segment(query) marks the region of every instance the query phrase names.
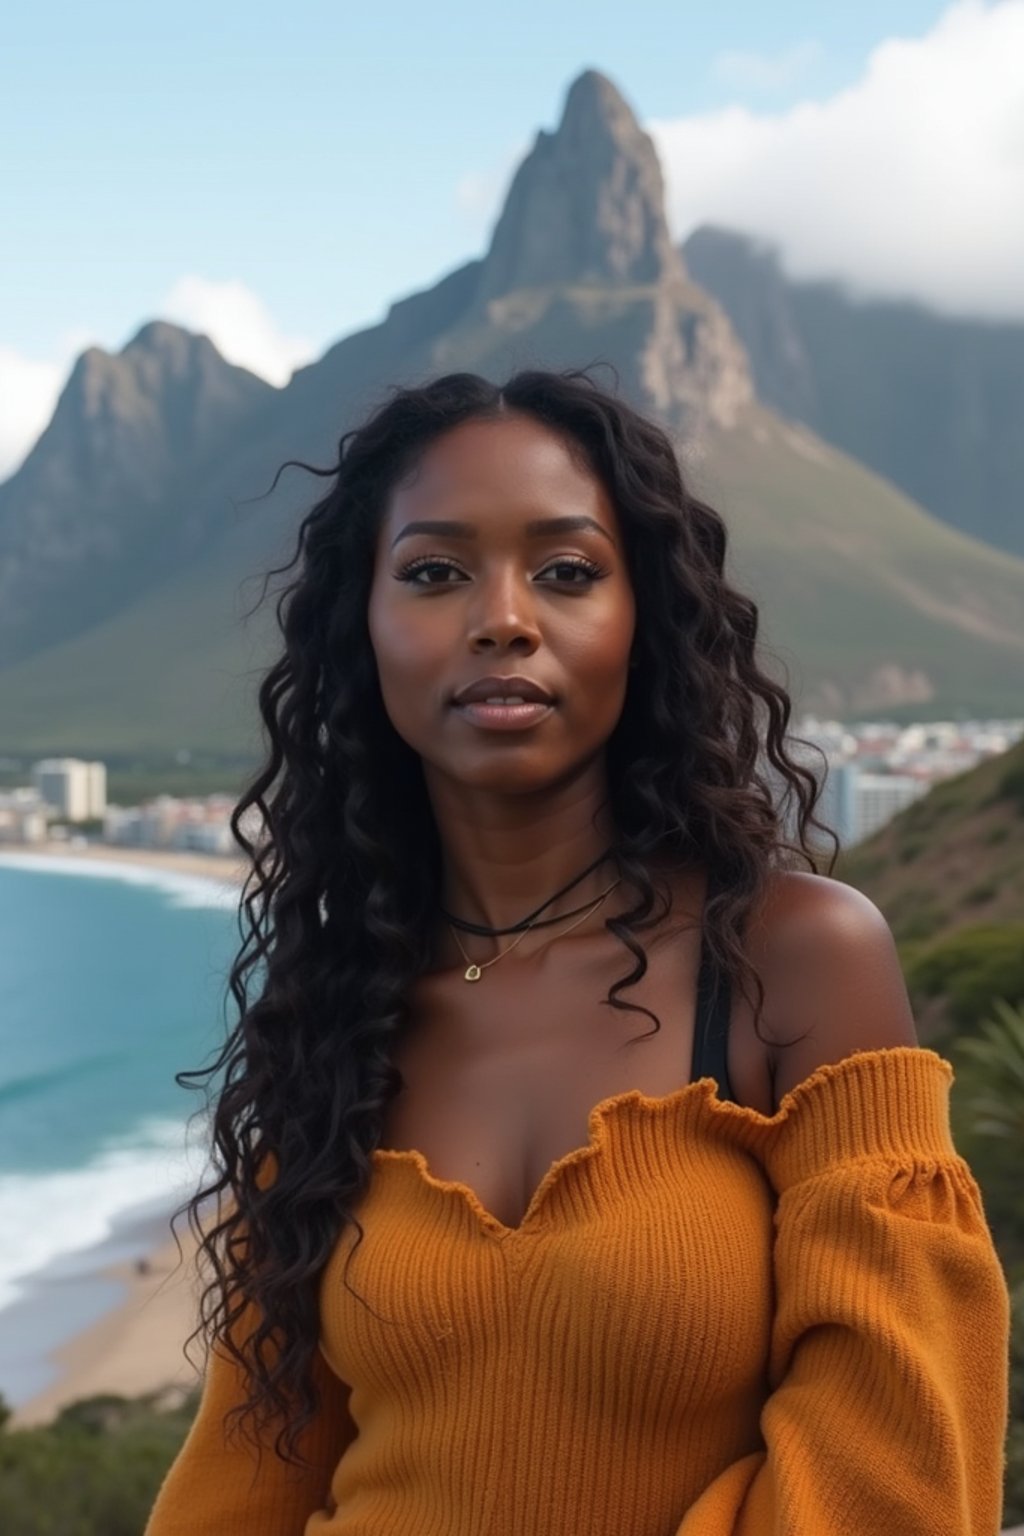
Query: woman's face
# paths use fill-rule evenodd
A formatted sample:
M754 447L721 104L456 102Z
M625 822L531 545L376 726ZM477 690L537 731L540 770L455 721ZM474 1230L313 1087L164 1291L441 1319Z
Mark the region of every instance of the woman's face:
M560 437L527 415L511 414L503 419L465 421L431 444L414 475L392 493L378 538L367 619L384 702L395 731L422 757L428 781L438 773L468 788L514 794L543 789L572 776L598 756L622 713L636 610L615 509L599 479L573 461ZM528 722L514 729L497 728L494 713L455 704L453 695L487 676L527 678L548 693L551 702L523 712ZM578 519L578 526L553 526L555 520Z

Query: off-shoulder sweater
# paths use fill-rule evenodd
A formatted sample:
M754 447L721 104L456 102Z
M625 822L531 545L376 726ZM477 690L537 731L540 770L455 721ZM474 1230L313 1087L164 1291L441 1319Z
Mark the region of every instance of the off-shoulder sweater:
M347 1228L320 1277L321 1342L314 1369L323 1407L301 1444L313 1467L302 1474L266 1449L258 1472L243 1439L225 1440L224 1413L245 1395L237 1369L214 1347L197 1416L160 1490L145 1536L994 1536L1000 1524L1008 1409L1009 1294L974 1177L950 1137L951 1064L929 1048L865 1050L820 1068L785 1096L773 1117L719 1097L707 1076L659 1099L632 1089L596 1104L589 1117L589 1143L552 1163L518 1227L504 1226L465 1184L433 1177L421 1152L378 1148L358 1213L365 1235L342 1276L356 1234Z

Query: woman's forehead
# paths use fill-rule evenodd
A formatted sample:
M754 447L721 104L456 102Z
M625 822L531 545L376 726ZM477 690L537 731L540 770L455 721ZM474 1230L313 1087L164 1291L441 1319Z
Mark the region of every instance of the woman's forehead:
M397 532L396 524L413 516L442 515L479 523L500 525L568 512L586 513L612 532L615 526L614 508L600 480L573 454L560 436L531 418L510 417L492 421L471 421L460 424L429 445L415 469L392 489L387 511L389 525Z

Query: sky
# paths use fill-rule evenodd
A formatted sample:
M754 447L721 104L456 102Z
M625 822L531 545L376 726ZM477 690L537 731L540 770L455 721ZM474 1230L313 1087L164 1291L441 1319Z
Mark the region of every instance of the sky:
M859 4L688 0L521 0L514 6L396 0L384 5L295 0L286 8L177 0L174 7L57 0L8 12L0 45L0 477L15 471L48 421L77 356L91 344L117 353L147 321L161 317L210 336L224 356L278 385L341 337L383 319L390 304L485 252L512 175L540 129L556 129L572 79L592 67L612 78L655 143L665 176L669 227L679 241L704 221L725 224L775 245L792 276L836 278L855 294L910 297L945 313L1024 321L1024 0L859 0Z

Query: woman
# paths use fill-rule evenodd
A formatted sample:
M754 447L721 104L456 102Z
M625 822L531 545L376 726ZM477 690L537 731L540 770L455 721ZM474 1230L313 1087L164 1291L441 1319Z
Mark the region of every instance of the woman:
M147 1536L443 1536L981 1535L999 1524L1010 1302L973 1178L949 1139L950 1064L918 1043L890 931L874 905L817 870L808 838L818 784L785 750L791 700L757 665L757 606L725 580L726 531L719 516L685 490L668 437L583 373L522 372L499 388L469 373L398 391L342 443L328 492L303 521L281 617L284 647L259 690L268 760L235 811L235 833L253 860L246 941L230 977L241 1018L211 1073L227 1067L212 1115L219 1176L188 1205L230 1191L229 1212L205 1233L214 1341L199 1413L157 1499ZM255 809L266 831L255 848L240 827ZM785 804L795 802L799 847L784 837Z

